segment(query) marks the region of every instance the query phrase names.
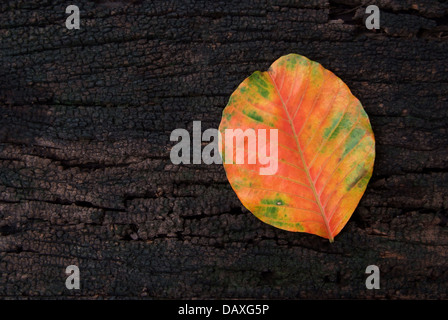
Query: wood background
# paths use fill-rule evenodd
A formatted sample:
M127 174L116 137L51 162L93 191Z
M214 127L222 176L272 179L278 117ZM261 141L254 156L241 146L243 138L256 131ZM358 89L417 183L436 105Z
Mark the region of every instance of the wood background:
M446 1L379 0L370 2L381 8L381 30L367 30L363 21L366 4L361 0L173 1L15 1L0 3L0 298L268 298L272 299L381 298L387 299L448 298L448 100L448 5ZM333 244L314 235L286 232L264 224L242 207L230 186L221 165L172 165L169 158L171 131L177 128L192 129L192 121L201 120L203 130L217 127L230 94L252 71L266 70L273 61L287 53L299 53L322 64L345 81L364 106L370 118L377 142L377 154L373 176L357 210ZM65 289L65 268L74 263L81 270L81 291ZM67 30L65 7L73 3L81 8L81 30ZM365 269L373 263L381 269L381 289L367 291Z

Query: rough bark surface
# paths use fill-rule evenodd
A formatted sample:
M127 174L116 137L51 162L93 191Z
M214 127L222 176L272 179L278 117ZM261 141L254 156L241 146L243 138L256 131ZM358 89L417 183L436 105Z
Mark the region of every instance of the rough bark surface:
M4 298L273 298L448 298L448 40L448 4L444 1L383 0L370 2L381 8L381 30L367 30L363 22L366 4L361 0L265 1L81 1L81 30L68 30L65 25L67 1L13 1L0 3L0 296ZM364 104L377 139L377 155L373 177L357 210L333 243L313 235L282 231L265 224L244 209L228 183L222 165L172 165L169 156L171 131L178 127L191 130L193 119L202 121L202 129L218 127L222 111L235 87L255 70L265 70L276 58L291 52L302 54L336 73ZM81 289L69 291L65 286L65 267L74 264L81 270ZM366 266L374 264L381 269L381 289L366 290Z

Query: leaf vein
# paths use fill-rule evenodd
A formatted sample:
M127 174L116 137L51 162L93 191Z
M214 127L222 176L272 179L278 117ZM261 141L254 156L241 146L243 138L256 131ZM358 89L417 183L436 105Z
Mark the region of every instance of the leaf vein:
M358 140L355 146L339 161L337 165L327 179L319 194L320 197L327 186L329 182L343 161L347 156L349 154L361 143L361 141L365 139L365 138L369 136L365 134L362 138Z
M348 171L340 181L336 184L334 189L330 195L327 198L325 202L324 207L326 208L327 205L329 201L333 195L337 190L337 188L346 178L349 175L353 172L360 163L366 159L361 159L361 161L358 161L355 166ZM370 152L372 148L369 148L368 153ZM351 189L352 188L348 189L351 190Z
M317 203L319 207L321 218L325 222L325 226L327 231L330 242L334 241L333 240L333 236L331 232L330 228L320 201L320 197L318 196L316 191L315 186L311 178L309 171L309 167L307 167L297 135L295 131L294 123L293 122L281 95L274 80L268 71L269 76L270 76L278 95L280 98L283 107L290 121L290 125L292 129L297 148L300 154L300 157L304 166L307 169L305 170L307 177L310 186L309 187L312 191Z
M311 187L310 186L303 183L299 181L292 179L291 179L287 177L281 176L277 174L274 176L272 177L283 179L294 183L305 187L311 189ZM258 175L259 174L258 171L253 170L239 166L238 169L244 171L248 172L252 172Z
M309 85L310 79L309 75L311 72L312 64L314 63L310 62L308 66L307 74L306 75L305 79L307 80L306 85L306 87L305 87L301 98L299 102L292 118L293 119L295 118L301 106L305 95ZM285 110L287 113L289 117L290 117L289 113L287 109L287 106L285 106ZM280 97L280 93L278 91L278 93Z
M309 198L301 196L296 194L283 191L275 190L276 189L271 189L256 187L248 186L244 186L245 188L257 190L262 190L271 192L275 192L280 194L284 194L300 198L306 200L307 200L310 202L317 204L315 201Z
M313 158L310 162L310 167L314 165L313 164L318 155L323 147L328 143L329 139L337 128L338 128L342 120L345 116L349 106L354 102L351 102L347 104L344 110L344 112L338 122L334 127L333 129L327 137L321 144L319 148L316 152ZM314 180L314 182L316 181L318 180Z
M288 205L280 204L282 205L274 204L257 204L257 206L266 207L284 207L299 210L313 212L319 214L320 217L320 212L318 211L306 208L302 208Z
M340 93L342 87L340 82L338 81L339 86L338 89L337 93L334 96L330 104L329 105L327 112L323 118L322 119L319 125L317 130L315 130L313 136L309 139L304 147L305 154L309 145L316 135L317 133L321 128L324 122L327 118L329 114L331 109L332 109L332 105L336 99L337 95L338 97Z

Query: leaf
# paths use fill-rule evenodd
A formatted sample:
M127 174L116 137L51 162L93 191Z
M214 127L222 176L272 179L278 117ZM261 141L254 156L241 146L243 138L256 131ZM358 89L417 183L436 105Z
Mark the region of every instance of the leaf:
M311 233L329 239L332 243L334 238L346 224L357 206L366 188L372 173L375 155L375 140L368 117L359 101L350 91L346 84L330 71L325 69L318 63L296 54L290 54L280 58L271 65L267 72L257 71L243 81L231 96L223 114L219 129L223 138L226 134L226 129L255 129L278 129L278 169L274 175L260 175L259 169L267 166L258 161L254 164L248 164L247 152L248 140L245 141L245 164L234 164L225 162L226 139L220 139L220 148L227 177L230 183L243 205L262 221L278 228L290 231ZM232 150L236 153L236 142Z

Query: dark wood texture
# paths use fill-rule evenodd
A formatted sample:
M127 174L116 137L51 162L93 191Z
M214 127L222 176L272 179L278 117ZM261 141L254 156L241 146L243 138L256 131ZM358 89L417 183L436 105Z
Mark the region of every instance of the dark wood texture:
M363 22L365 6L360 0L266 1L76 1L81 11L81 30L68 30L65 26L67 1L5 1L0 4L0 296L14 298L100 297L111 298L384 298L448 298L448 101L448 3L434 0L416 1L386 0L372 1L381 8L381 30L367 30ZM371 120L377 143L377 155L373 177L359 206L349 222L333 243L313 235L286 232L264 224L242 207L231 188L221 165L172 165L169 158L171 130L192 127L192 120L202 120L202 128L217 128L227 100L238 84L256 70L266 70L271 63L286 53L298 53L319 62L346 82L363 104ZM65 268L74 263L81 269L81 291L65 289ZM372 264L380 266L381 290L366 290L365 269Z

